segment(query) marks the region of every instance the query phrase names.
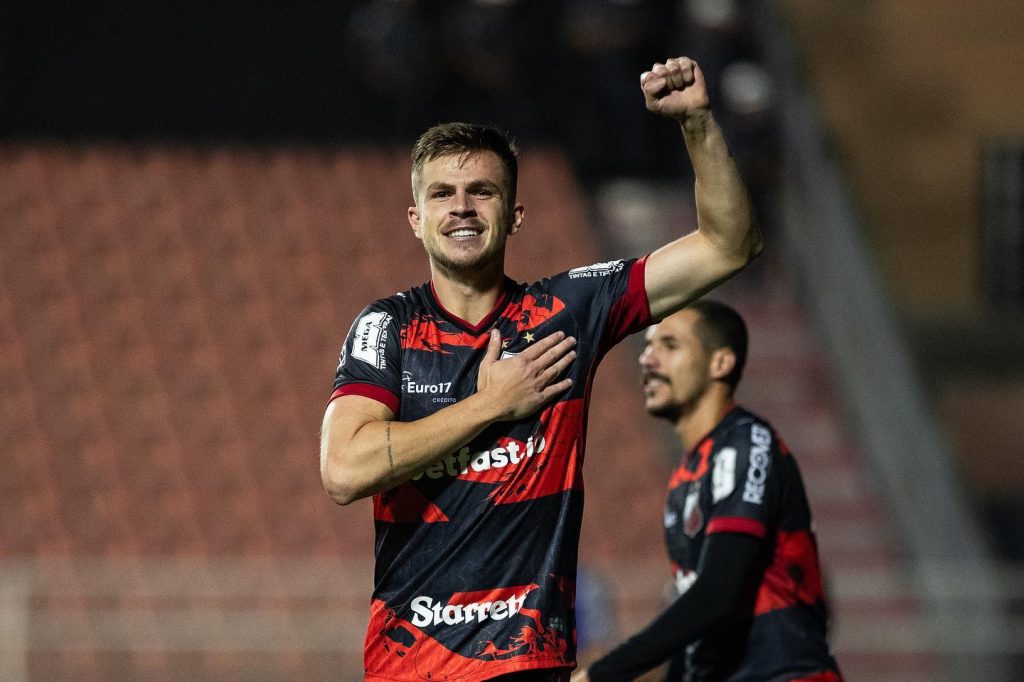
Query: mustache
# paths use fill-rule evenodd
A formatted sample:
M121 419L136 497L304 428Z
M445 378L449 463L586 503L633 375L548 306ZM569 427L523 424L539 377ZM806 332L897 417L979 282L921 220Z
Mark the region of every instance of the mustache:
M641 376L642 382L645 382L651 379L657 379L665 382L666 383L671 383L670 379L665 375L656 372L644 371Z

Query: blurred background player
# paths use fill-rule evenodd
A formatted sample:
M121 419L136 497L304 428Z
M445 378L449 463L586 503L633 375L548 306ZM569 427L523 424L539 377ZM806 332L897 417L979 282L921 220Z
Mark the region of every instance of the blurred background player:
M516 200L516 147L493 127L445 123L424 132L413 151L412 182L415 205L408 209L409 225L428 253L431 282L369 305L353 324L344 345L322 431L321 472L326 491L341 505L373 495L377 534L375 587L364 655L367 679L411 680L455 678L481 680L511 673L551 670L551 679L565 679L575 662L573 601L582 501L582 467L587 404L596 365L612 345L688 303L741 269L762 249L745 186L711 113L703 74L694 61L682 57L657 64L640 78L647 109L678 122L695 172L698 228L644 257L579 267L532 284L518 284L505 275L505 244L522 226L525 207Z
M716 301L700 300L649 329L640 359L647 413L672 422L684 454L670 481L664 519L667 550L674 569L679 597L647 627L573 677L573 682L606 682L629 680L660 664L671 662L665 680L771 680L836 681L841 679L826 638L827 616L815 539L803 483L794 458L769 424L736 404L733 397L745 364L748 343L746 326L736 310Z

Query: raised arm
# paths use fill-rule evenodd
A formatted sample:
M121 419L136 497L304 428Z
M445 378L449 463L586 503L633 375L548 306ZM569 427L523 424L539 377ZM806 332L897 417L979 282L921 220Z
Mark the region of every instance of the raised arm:
M519 355L499 361L501 335L494 329L479 373L477 393L420 420L406 423L394 421L395 415L382 403L360 396L342 396L331 402L325 414L321 436L320 466L322 482L333 500L343 505L406 482L430 465L450 455L494 422L519 419L532 413L571 385L571 379L556 381L575 357L575 339L558 332L541 340Z
M755 224L748 193L720 128L712 116L704 76L699 66L691 59L681 57L658 64L641 76L641 88L649 111L677 120L694 170L698 229L658 249L648 258L645 275L646 289L653 318L659 320L679 310L740 270L763 249L763 239Z

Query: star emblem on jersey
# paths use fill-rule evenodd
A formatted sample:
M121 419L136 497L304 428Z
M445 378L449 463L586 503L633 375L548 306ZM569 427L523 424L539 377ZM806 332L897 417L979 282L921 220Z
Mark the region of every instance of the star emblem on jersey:
M534 337L532 333L531 332L527 332L524 336L525 339L527 343L530 343L534 341Z

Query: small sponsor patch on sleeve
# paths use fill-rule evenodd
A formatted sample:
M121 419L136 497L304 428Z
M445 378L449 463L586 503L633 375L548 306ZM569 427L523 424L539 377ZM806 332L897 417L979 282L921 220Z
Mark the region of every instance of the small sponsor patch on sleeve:
M351 357L371 365L379 369L385 369L387 365L385 351L388 339L388 326L392 318L391 314L381 311L376 311L365 314L357 321L352 339Z
M727 447L719 451L715 456L715 463L712 475L712 491L713 503L717 503L731 494L735 488L736 482L736 466L737 452L735 448Z
M573 269L568 272L569 279L573 279L589 277L606 276L622 270L624 266L624 262L621 258L620 260L598 263Z

